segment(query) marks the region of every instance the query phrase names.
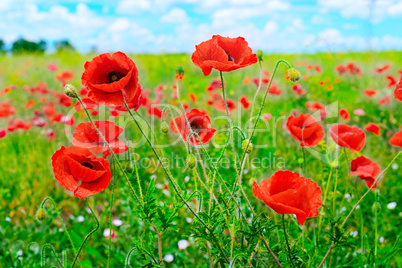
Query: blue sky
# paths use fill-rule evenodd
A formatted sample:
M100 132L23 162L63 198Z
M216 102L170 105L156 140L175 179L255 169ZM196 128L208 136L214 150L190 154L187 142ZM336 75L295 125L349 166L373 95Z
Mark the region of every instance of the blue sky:
M58 1L42 0L0 0L0 37L9 44L20 36L32 40L44 39L50 43L62 39L69 39L76 48L83 52L89 51L94 45L102 52L120 50L126 52L157 53L163 52L192 52L195 45L215 34L232 37L244 36L253 49L261 49L268 52L283 52L287 53L302 52L352 50L363 50L369 47L380 50L391 49L402 49L402 0L277 0L117 0L113 1L99 0L62 0Z

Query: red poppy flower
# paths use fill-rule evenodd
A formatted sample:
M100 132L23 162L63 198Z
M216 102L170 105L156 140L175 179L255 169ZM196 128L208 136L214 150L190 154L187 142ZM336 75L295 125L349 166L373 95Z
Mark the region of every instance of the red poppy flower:
M377 91L372 89L366 89L362 92L368 97L371 98L373 96L377 95Z
M325 109L325 106L322 104L318 102L308 102L307 101L306 106L310 111L323 110Z
M5 129L0 129L0 138L1 138L5 137L7 133Z
M300 96L306 93L306 90L302 88L303 87L299 84L294 84L292 87L292 91L295 92L296 95L299 96Z
M197 100L197 99L195 95L196 94L190 93L189 96L192 102L196 102Z
M213 79L207 88L207 91L212 91L217 89L221 89L222 87L222 83L220 79L214 79L214 81ZM226 85L225 81L224 80L224 85Z
M243 37L231 38L225 38L215 34L211 39L201 43L196 47L196 51L192 55L192 60L195 65L201 68L204 75L206 76L210 74L213 68L214 69L224 72L231 71L251 65L257 62L257 56L252 51Z
M42 109L44 113L48 116L50 116L54 114L55 113L55 109L54 107L49 105L50 106L43 106Z
M402 148L402 131L398 131L400 132L395 133L391 138L389 141L390 145L400 147Z
M6 103L0 103L0 118L2 118L10 116L15 114L15 108L11 106L8 102L4 102Z
M370 123L365 126L365 130L368 131L372 132L376 135L378 136L379 134L380 129L378 125L374 123Z
M42 118L33 118L31 122L32 122L32 125L39 127L44 127L48 125L47 121Z
M215 107L218 111L225 112L226 112L226 109L225 104L223 98L220 98L220 101L218 101L215 103ZM231 114L231 112L237 108L236 104L233 100L226 98L226 100L228 108L229 113Z
M245 96L243 96L239 99L239 103L241 103L241 105L242 105L244 109L248 109L250 105L250 103Z
M27 131L28 130L31 128L31 125L27 123L26 123L20 119L16 118L18 119L11 119L8 124L8 128L7 126L8 131L23 130Z
M70 97L69 97L64 94L59 94L59 103L66 107L70 107L72 105L72 101Z
M74 75L74 73L73 72L65 71L58 75L56 75L56 79L60 81L61 83L62 81L63 86L65 85L67 81L73 79Z
M162 110L156 107L150 107L148 110L148 114L150 115L154 115L158 117L160 119L162 119Z
M345 124L334 124L336 125L332 125L329 131L330 134L335 143L337 143L339 146L348 148L355 151L361 151L365 144L366 139L366 135L365 134L360 128L352 126L349 126Z
M67 116L63 116L60 118L60 122L65 124L66 125L73 125L75 121L74 118L74 116L70 115L65 115Z
M55 177L62 187L69 191L74 191L75 196L82 199L100 192L107 188L111 179L111 174L108 161L91 153L89 150L73 146L66 148L63 146L60 150L56 151L52 157L52 164Z
M105 158L106 157L111 154L109 149L102 138L95 129L89 121L85 123L80 123L77 127L74 132L72 141L74 145L83 148L89 149L95 153L99 153L102 152ZM112 149L114 153L119 154L126 152L128 149L127 145L122 141L117 138L124 130L110 121L94 121L95 126L96 126L105 138L109 145Z
M276 212L280 214L296 214L297 220L302 226L308 217L315 217L319 215L318 210L322 204L322 193L320 187L313 181L300 176L299 173L287 171L277 171L271 178L263 180L259 186L254 180L253 185L253 189L255 197L263 201Z
M386 96L382 98L378 101L378 104L382 106L383 105L391 104L390 103L390 96Z
M83 98L82 101L84 105L87 110L95 109L98 105L97 103L96 103L92 100L88 98ZM83 110L83 108L80 102L78 100L74 107L75 110L78 111Z
M55 132L51 129L49 129L45 132L45 136L50 140L48 141L52 141L53 140L55 136Z
M293 138L300 142L300 147L313 147L317 145L324 138L325 134L322 126L309 114L301 114L295 118L293 115L290 115L287 121L286 126Z
M82 84L89 90L88 97L95 102L106 105L114 109L125 111L124 100L125 99L130 109L137 110L141 103L141 93L142 89L138 83L138 72L136 66L133 61L121 52L117 52L111 55L108 53L102 54L94 58L90 62L86 62L85 66L85 70L82 76Z
M348 111L347 110L342 108L342 110L341 108L339 113L341 118L342 117L344 120L348 120L350 119L350 115Z
M277 96L281 95L282 91L276 84L275 84L271 85L271 86L268 91L269 93L270 94L275 95L279 95Z
M345 66L340 64L341 65L339 65L334 69L337 71L339 75L341 75L347 71L346 67Z
M199 111L198 109L192 109L191 111L184 114L171 120L170 125L171 130L175 133L179 132L183 139L187 142L188 136L191 132L185 119L185 115L186 116L191 128L192 132L197 132L200 137L202 144L209 142L212 138L217 129L209 127L211 123L209 116L203 111ZM195 140L195 144L194 143L193 139L190 139L190 144L193 145L199 145L200 143L199 139L196 136ZM178 129L176 129L175 122L176 124Z
M387 87L391 87L395 85L396 85L396 81L394 77L392 76L387 76L386 78L388 81L388 83Z
M375 181L377 176L380 174L381 170L378 164L373 162L373 161L363 156L361 156L351 161L351 171L349 174L349 176L355 175L364 180L368 188L372 186ZM372 188L376 188L377 185L376 185Z
M388 70L391 66L390 64L386 64L380 67L375 69L375 72L379 74L380 74Z
M394 91L394 98L399 101L402 101L402 76L400 80L396 86L396 87Z

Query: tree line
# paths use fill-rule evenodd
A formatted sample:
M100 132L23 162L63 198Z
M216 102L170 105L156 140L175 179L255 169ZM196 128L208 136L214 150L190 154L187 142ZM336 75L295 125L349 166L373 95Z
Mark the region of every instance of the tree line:
M45 53L48 48L48 44L45 40L40 40L37 42L27 40L23 38L19 38L12 43L11 47L8 50L4 41L0 39L0 54L4 54L8 53L15 54L21 54L32 53L41 54ZM59 40L54 43L54 48L56 53L63 52L76 52L76 50L72 44L67 40Z

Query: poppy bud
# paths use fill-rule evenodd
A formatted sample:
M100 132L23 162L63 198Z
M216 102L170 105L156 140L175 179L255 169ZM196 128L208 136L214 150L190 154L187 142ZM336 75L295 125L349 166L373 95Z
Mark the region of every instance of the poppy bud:
M66 84L64 87L64 94L70 97L71 98L78 98L78 94L76 89L73 85L69 84Z
M129 172L127 173L132 173L134 170L133 165L131 161L127 162L127 163L125 167L125 171Z
M196 159L194 155L193 154L189 154L187 157L186 161L188 168L192 169L196 167Z
M263 61L263 52L260 50L259 49L256 53L257 57L259 61Z
M182 65L178 65L177 68L177 73L180 75L178 76L182 76L184 73L183 66Z
M291 68L287 70L289 78L292 82L296 82L300 80L301 76L299 72L295 69L293 68Z
M161 132L167 134L169 130L169 128L168 124L164 121L161 123L160 130Z
M381 206L379 202L375 202L372 207L372 211L375 213L379 213L381 210Z
M243 139L242 145L242 149L247 153L251 153L252 149L253 149L253 145L252 144L249 140L250 139L245 139L244 141Z
M40 207L38 211L37 212L36 216L39 221L43 221L46 217L47 216L46 213L45 209L41 207Z

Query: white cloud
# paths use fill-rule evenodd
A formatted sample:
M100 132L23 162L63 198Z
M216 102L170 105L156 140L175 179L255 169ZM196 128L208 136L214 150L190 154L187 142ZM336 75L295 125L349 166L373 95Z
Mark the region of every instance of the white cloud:
M126 30L130 27L130 23L128 19L126 18L118 18L109 26L108 26L107 30L111 32L121 32Z
M167 14L163 15L160 19L161 22L170 23L185 23L189 21L189 17L188 17L186 12L182 9L178 8L172 8Z
M265 26L263 32L266 34L271 34L275 33L278 29L278 24L274 21L269 21Z
M343 17L347 18L356 17L370 19L371 22L377 23L384 19L387 15L396 16L401 16L402 12L402 4L401 0L379 0L375 1L367 0L318 0L318 5L322 10L323 13L327 13L330 11L335 11L340 13Z
M118 4L116 8L116 12L122 14L134 14L139 12L140 11L149 10L152 6L152 2L149 0L134 0L136 1L130 0L123 0L118 3Z

